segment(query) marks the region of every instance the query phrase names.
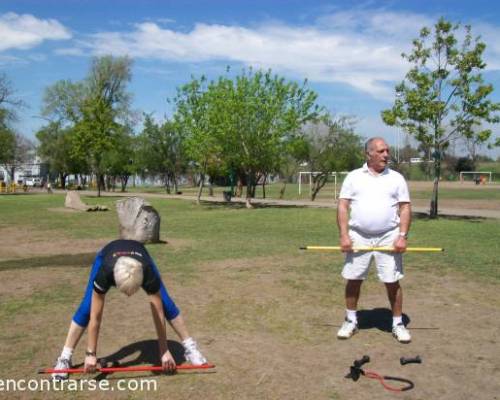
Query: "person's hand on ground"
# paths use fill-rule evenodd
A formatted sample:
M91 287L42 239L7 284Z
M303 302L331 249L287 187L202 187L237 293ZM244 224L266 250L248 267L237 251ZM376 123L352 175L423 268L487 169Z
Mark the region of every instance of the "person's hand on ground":
M97 364L97 360L96 356L87 355L85 358L84 366L84 370L86 373L90 373L95 372Z
M171 353L167 350L163 355L161 358L162 367L166 372L171 373L175 372L176 368L176 364L174 359Z

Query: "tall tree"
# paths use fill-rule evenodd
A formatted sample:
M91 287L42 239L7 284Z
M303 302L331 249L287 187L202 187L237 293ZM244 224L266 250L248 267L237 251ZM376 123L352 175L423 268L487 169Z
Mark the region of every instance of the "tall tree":
M464 137L480 143L487 142L491 136L491 130L482 126L484 122L494 124L500 121L497 113L500 109L500 103L495 103L488 99L494 88L491 84L485 84L481 74L486 65L483 60L483 55L486 45L478 38L473 38L470 26L465 26L464 39L460 44L456 36L461 35L459 23L455 25L442 18L434 25L433 30L425 27L420 31L420 36L413 41L413 49L411 53L402 55L412 66L406 75L405 80L396 86L396 98L392 108L382 111L382 119L388 125L401 127L420 142L424 148L431 148L434 164L434 184L430 207L430 216L435 219L438 215L438 190L441 173L441 161L443 153L453 139Z
M317 195L327 182L330 175L334 172L348 171L358 167L362 164L364 157L362 140L361 136L357 135L354 130L354 121L349 117L345 117L335 118L327 117L323 122L308 126L306 133L308 148L308 152L306 160L309 166L311 172L316 172L312 176L312 180L311 201L314 201Z
M146 115L143 130L139 138L139 157L142 168L147 170L152 175L160 175L164 183L167 193L171 193L171 187L175 194L178 190L178 176L186 170L187 164L185 153L185 145L181 130L175 122L167 120L161 126L155 122L151 116Z
M88 171L86 163L84 159L75 157L73 150L73 145L75 138L75 130L71 127L63 127L60 122L51 122L40 129L36 134L36 136L39 142L38 153L48 164L50 173L59 175L60 186L64 189L66 185L66 178L71 174L83 173Z
M221 118L217 124L216 112L213 111L217 104L213 101L213 97L208 93L207 80L203 75L200 79L194 78L188 83L177 89L177 94L174 100L176 107L174 119L182 134L185 138L185 147L187 155L192 162L191 165L200 175L199 187L197 195L197 201L199 205L206 175L209 171L214 169L221 159L222 149L222 144L216 134L220 130Z
M5 142L7 146L3 157L0 158L4 167L8 171L10 181L14 183L15 176L15 172L19 165L27 162L33 155L33 151L35 147L32 141L20 134L9 131L5 136L0 133L0 142Z
M13 88L11 83L5 74L1 73L0 76L0 163L6 165L15 162L16 158L17 148L21 139L14 131L11 124L17 117L17 111L20 107L24 107L24 103L15 97Z
M86 81L87 93L82 105L80 106L81 118L75 125L76 134L74 151L76 157L85 157L97 179L97 194L100 195L103 178L103 158L107 152L111 150L123 129L129 115L130 95L125 89L131 78L131 60L126 57L119 57L105 56L93 59L89 75Z
M108 182L108 188L112 185L113 191L116 184L116 180L119 179L121 188L120 187L121 192L125 192L130 176L134 174L138 171L137 154L137 139L133 134L132 130L127 127L122 127L116 134L112 148L106 152L103 158L103 172L105 172Z
M214 120L221 119L218 132L222 138L224 159L231 169L243 172L244 176L239 178L246 180L247 188L246 196L247 207L251 207L251 200L255 195L255 188L260 180L264 185L268 175L279 171L292 142L299 136L301 127L309 121L317 119L322 111L321 107L316 104L317 94L307 87L306 81L301 84L290 82L270 71L254 71L250 69L239 74L235 79L221 78L214 87L218 106L214 108Z

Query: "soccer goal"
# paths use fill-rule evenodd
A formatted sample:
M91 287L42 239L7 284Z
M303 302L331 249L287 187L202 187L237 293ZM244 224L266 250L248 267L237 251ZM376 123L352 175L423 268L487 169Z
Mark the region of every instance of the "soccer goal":
M492 172L488 171L461 171L459 174L460 181L461 183L468 182L473 182L477 184L482 183L486 183L486 179L488 179L488 183L492 183ZM488 178L485 177L488 176Z
M313 176L321 174L321 172L301 171L298 176L298 193L300 197L303 189L303 185L305 184L309 186L309 194L312 194ZM340 178L340 175L345 175L349 172L342 171L344 172L330 172L329 174L333 180L333 196L334 200L337 200L338 194L338 178Z

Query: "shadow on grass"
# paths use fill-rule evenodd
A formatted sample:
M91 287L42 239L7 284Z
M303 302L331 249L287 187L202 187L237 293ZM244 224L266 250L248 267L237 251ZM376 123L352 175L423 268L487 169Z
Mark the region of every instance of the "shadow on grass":
M357 312L358 324L359 329L370 329L375 328L385 332L392 332L392 313L390 309L384 308L376 308L369 310L360 310ZM407 314L403 314L403 322L406 326L410 323L410 319Z
M439 215L437 219L431 219L428 213L422 212L412 212L412 217L415 219L427 221L442 220L468 221L470 222L479 223L487 220L489 218L478 216L470 216L448 215Z
M156 366L161 364L158 352L158 340L145 340L129 344L114 353L99 358L99 360L102 367L128 367L144 365L152 365ZM176 364L180 364L186 361L184 355L184 347L177 341L168 340L167 346L175 360ZM113 373L99 373L94 379L98 380L107 379ZM83 364L75 365L76 368L81 368ZM137 354L135 358L130 359L130 356ZM121 361L125 359L129 359L126 361Z
M36 257L1 261L0 262L0 271L19 269L27 269L45 267L81 267L90 268L96 255L95 251L90 253L70 254L50 255L52 256Z

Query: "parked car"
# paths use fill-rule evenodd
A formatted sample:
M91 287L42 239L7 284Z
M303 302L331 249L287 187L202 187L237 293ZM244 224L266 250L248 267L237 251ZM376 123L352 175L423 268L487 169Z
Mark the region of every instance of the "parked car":
M31 178L27 178L25 182L26 185L32 187L41 187L42 183L41 178L37 177L33 177Z

